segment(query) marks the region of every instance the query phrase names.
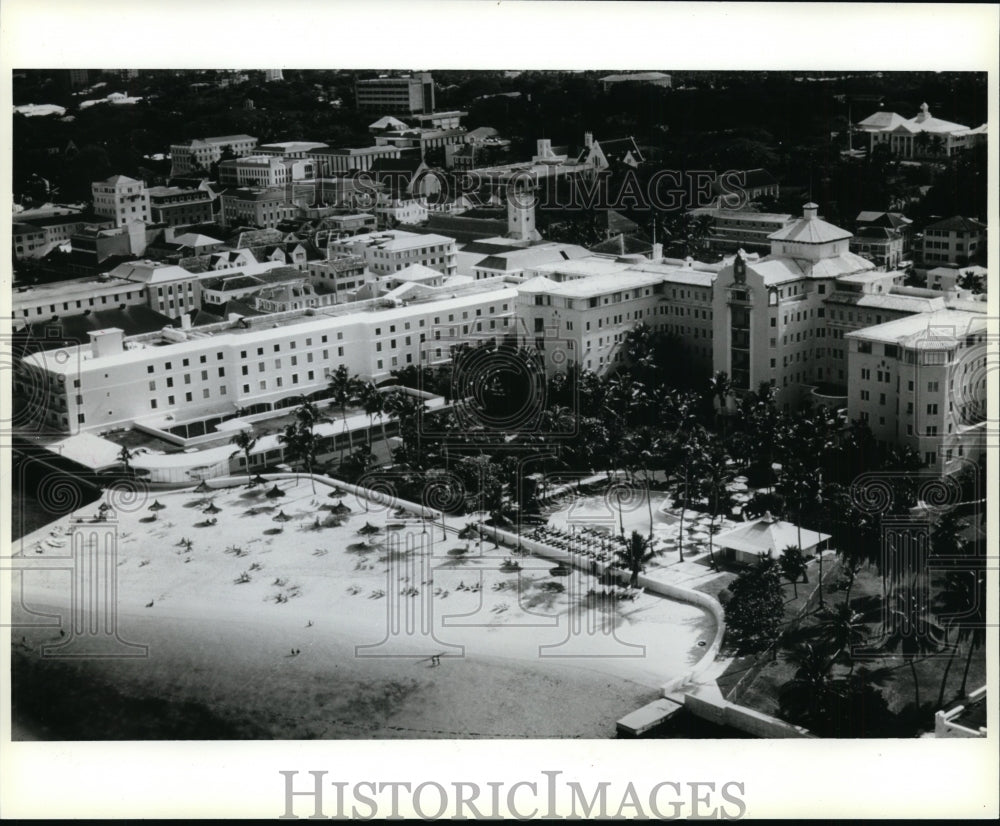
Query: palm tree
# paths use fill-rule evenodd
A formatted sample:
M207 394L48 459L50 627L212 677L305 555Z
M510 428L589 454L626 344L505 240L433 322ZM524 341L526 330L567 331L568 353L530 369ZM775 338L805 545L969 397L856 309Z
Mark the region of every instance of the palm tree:
M713 569L719 569L714 555L714 538L717 519L720 513L731 514L733 498L727 486L734 476L727 462L729 457L725 450L722 439L716 435L705 432L707 443L701 451L697 462L702 474L702 488L708 501L710 514L709 541L710 562Z
M719 404L719 410L717 414L717 422L721 423L721 430L723 438L725 438L726 402L732 393L732 385L727 373L724 371L717 371L712 377L709 382L709 394L712 401L718 400Z
M943 641L943 630L922 597L926 590L922 577L918 573L895 587L887 599L887 622L882 628L883 649L890 651L899 651L909 667L914 684L916 713L920 712L920 688L915 665L916 659L920 656L939 651Z
M299 440L303 451L302 457L309 473L313 490L315 493L315 481L312 477L315 456L319 446L314 429L316 424L327 420L320 415L318 407L304 396L300 398L300 403L295 412L297 426L301 433Z
M131 468L130 461L134 455L128 448L129 447L123 445L117 455L118 461L122 463L126 477L131 474Z
M835 606L823 610L814 629L834 651L830 662L834 662L845 653L850 661L849 675L853 674L855 663L851 652L867 640L867 628L860 613L856 612L844 603L839 603Z
M248 476L248 483L252 477L250 466L250 452L256 444L256 439L253 435L252 429L238 431L229 442L239 448L232 455L242 451L245 458L245 464Z
M300 462L305 466L310 478L312 489L315 494L315 480L313 473L317 449L317 440L310 424L304 421L299 421L287 425L278 438L284 449L286 457L293 462Z
M344 428L347 433L349 449L353 452L353 442L350 431L347 426L346 408L350 402L355 399L362 385L358 376L350 374L346 366L342 364L330 374L329 385L330 395L334 402L341 410ZM344 457L344 445L341 443L341 462Z
M786 719L801 721L811 727L828 716L833 693L831 669L833 661L823 646L806 642L800 644L785 652L784 656L786 660L796 666L793 678L782 687L780 694L780 706Z
M368 440L368 448L370 454L372 446L372 439L371 434L374 415L379 414L383 441L386 441L384 414L384 396L374 382L367 382L361 390L359 399L369 419Z
M302 446L300 439L300 429L293 423L288 423L278 436L278 441L284 447L283 455L291 462L296 462L300 456ZM298 472L296 472L296 483L298 479Z
M419 469L423 467L424 459L419 448L419 418L426 409L423 399L400 390L394 390L387 394L384 402L386 413L394 415L398 422L400 438L402 439L402 454L405 460L414 462Z
M805 559L800 548L793 545L789 545L783 550L779 559L779 565L783 575L793 586L794 597L797 598L797 583L799 578L802 577L804 582L808 583Z
M638 531L633 530L625 546L616 550L616 554L625 567L631 571L631 582L632 587L637 587L639 574L645 569L645 565L656 555L650 539L641 535Z
M677 458L680 469L675 475L671 489L674 494L675 502L681 499L681 509L678 527L678 541L679 561L684 562L683 549L684 523L684 516L691 499L691 486L699 477L699 469L693 465L697 460L702 449L701 444L700 433L676 433L672 452Z
M985 644L986 636L986 590L987 580L985 568L973 572L974 576L970 596L970 614L959 627L959 641L965 641L968 646L968 653L965 664L960 689L960 696L967 696L967 683L971 664L974 652Z

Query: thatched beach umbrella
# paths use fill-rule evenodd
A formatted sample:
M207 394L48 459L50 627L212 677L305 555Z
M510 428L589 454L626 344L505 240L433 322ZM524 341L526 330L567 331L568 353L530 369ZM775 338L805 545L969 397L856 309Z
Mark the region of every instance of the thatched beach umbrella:
M344 515L351 513L350 507L343 504L342 500L335 505L331 509L332 513Z
M281 522L285 522L290 521L293 517L286 514L282 510L271 519L274 521Z
M375 550L379 548L378 544L365 539L364 541L353 543L347 546L347 550L353 552L367 552Z
M200 493L204 493L209 492L213 489L205 482L207 481L203 480L194 488L193 492Z
M265 494L267 498L271 499L281 497L286 495L284 491L282 490L276 484Z
M263 478L260 474L258 474L252 478L250 482L250 486L262 485L266 485L267 480Z
M215 514L221 512L222 509L217 506L212 501L205 509L203 512L207 514Z
M147 508L151 511L157 511L162 510L167 507L161 503L157 500L151 505Z
M338 488L334 487L328 494L328 498L342 498L343 492Z
M381 529L376 526L370 524L366 522L364 526L357 531L358 535L368 536L380 533Z

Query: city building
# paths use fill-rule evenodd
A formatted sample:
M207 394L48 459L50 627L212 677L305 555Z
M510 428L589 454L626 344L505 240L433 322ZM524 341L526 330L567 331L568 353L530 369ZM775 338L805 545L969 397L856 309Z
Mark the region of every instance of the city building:
M151 221L149 193L144 182L122 175L114 175L106 180L93 183L91 187L93 199L93 208L95 215L112 219L115 226L123 226L135 222L147 222Z
M460 110L448 110L425 113L414 113L407 116L405 120L422 128L443 129L460 128L462 118L468 115L468 112Z
M369 170L378 159L399 159L401 152L396 145L381 144L373 146L349 148L315 148L307 151L306 155L318 164L317 170L319 176L326 177L341 175L352 172Z
M299 216L299 204L313 203L313 193L307 189L300 192L294 191L290 192L285 188L239 188L225 191L220 197L221 205L219 223L226 227L246 225L263 228L273 228L281 222Z
M711 249L726 252L733 252L739 249L751 251L765 252L770 250L771 243L769 239L772 234L789 226L795 219L792 215L783 213L770 213L727 209L715 207L691 209L690 214L697 216L709 216L712 220L711 230L705 240Z
M838 381L839 360L835 351L828 352L825 299L835 291L837 278L873 270L875 265L849 251L851 233L818 218L818 206L810 202L804 206L802 217L770 235L771 253L764 257L739 254L718 273L713 298L713 372L727 372L737 396L768 382L775 388L778 404L791 406L812 390ZM844 395L841 387L835 395Z
M864 229L872 227L890 230L900 235L903 242L902 252L905 259L910 256L912 249L912 220L897 212L861 211L855 219L855 232L857 233Z
M969 274L982 280L984 291L986 286L987 276L987 268L975 266L957 268L951 267L937 267L928 271L926 278L927 287L932 290L947 292L951 292L957 289L959 279L964 275Z
M977 461L985 449L987 357L986 346L986 315L946 309L895 320L849 333L848 367L850 375L848 402L848 417L867 423L877 439L885 443L905 445L915 450L926 465L949 474L971 461Z
M414 264L419 264L439 271L447 276L456 275L456 244L454 239L439 235L411 233L400 230L388 230L381 232L357 235L328 242L330 251L360 256L369 271L377 275L391 274Z
M435 93L432 75L428 71L415 74L392 77L383 77L359 80L355 81L356 108L377 112L384 112L392 114L431 113L435 108Z
M919 114L909 120L894 112L878 111L855 125L856 130L869 134L869 151L874 151L877 146L885 146L895 155L906 158L950 156L973 145L979 132L965 125L949 122L932 116L927 103L922 103ZM981 129L985 135L985 125Z
M639 255L622 257L591 255L580 258L536 265L524 275L526 279L519 289L518 310L519 336L540 349L543 342L547 354L561 353L550 361L550 371L565 370L568 363L599 373L607 372L623 359L622 341L635 325L642 322L655 330L676 335L693 375L710 376L712 365L712 292L718 266L656 257L652 262Z
M585 162L599 170L624 166L635 168L645 161L644 157L635 140L631 137L601 141L595 140L591 132L586 132L584 136L584 151L582 157Z
M257 145L257 138L247 135L240 134L191 140L178 144L172 144L170 148L172 165L171 176L183 175L198 170L208 173L212 164L220 160L224 150L228 148L236 158L254 153Z
M232 186L262 188L273 188L316 178L316 163L311 159L288 159L271 155L257 154L221 161L218 166L218 182L224 186Z
M900 265L904 258L904 236L895 230L885 227L868 225L857 228L850 242L849 247L851 251L872 262L878 269L887 270L893 269Z
M672 88L672 75L656 71L639 72L612 74L599 78L605 92L611 90L615 84L630 83L654 86L664 88Z
M411 150L424 160L429 150L440 150L441 160L446 161L449 146L463 146L466 142L466 130L461 127L442 128L438 127L406 127L406 129L386 130L375 135L376 146L393 146L402 151Z
M255 154L266 155L272 155L289 159L306 159L310 151L328 148L327 144L319 142L307 141L287 141L261 145L255 148Z
M276 312L281 310L258 306L256 298L270 291L287 286L300 290L311 285L310 276L296 267L279 265L270 270L251 273L244 271L234 273L226 272L215 277L200 279L201 307L209 312L224 315L229 302L243 301L262 312ZM318 306L318 304L303 304L302 306ZM289 307L285 309L297 309L300 307Z
M477 280L501 276L521 276L543 264L568 262L574 259L589 257L589 251L582 246L555 242L537 242L527 246L509 246L501 251L494 252L481 258L471 269L472 276Z
M110 218L98 218L97 216L79 211L74 211L67 214L55 214L24 217L20 214L15 215L12 230L12 246L15 259L38 258L44 257L55 248L69 242L72 236L87 226L92 225L102 228L114 226L114 221Z
M428 217L428 205L426 197L418 195L406 195L401 193L393 194L384 192L379 194L375 210L375 214L381 227L390 227L400 224L417 224L426 221Z
M509 155L511 144L510 140L501 138L497 130L491 127L481 127L465 132L463 144L449 143L445 148L445 168L462 171L496 163Z
M944 265L963 267L970 263L985 247L986 233L986 225L974 219L960 216L953 217L929 224L924 229L921 247L921 259L924 264L932 267Z
M709 188L713 203L709 205L730 210L739 210L754 202L764 198L777 199L780 194L780 184L772 174L762 167L753 169L728 171L713 181Z
M309 261L305 270L310 275L313 284L324 284L328 291L334 295L334 303L354 300L355 292L364 285L368 277L363 259L358 256L340 253L333 253L326 260Z
M151 222L175 226L211 223L214 219L212 195L204 190L177 187L159 186L148 189Z
M68 350L69 359L57 360L35 352L20 360L14 380L15 393L38 389L49 428L63 432L97 431L132 425L159 431L232 414L236 410L253 413L283 408L302 396L326 389L330 374L343 364L351 373L377 382L389 378L391 370L413 364L433 364L450 360L452 347L469 340L498 340L510 331L517 292L515 286L500 279L495 282L437 288L427 297L410 299L404 306L385 307L382 300L354 303L345 307L319 307L254 317L233 316L225 321L193 328L189 317L176 327L127 338L119 328L89 331L90 342Z
M15 290L12 296L12 314L15 319L23 319L30 323L84 314L87 310L95 311L123 307L147 305L147 300L144 283L135 283L108 275L100 279L91 278L75 279L39 284Z
M406 129L408 124L397 118L390 115L386 115L368 125L368 131L373 134L377 134L386 131L392 131Z

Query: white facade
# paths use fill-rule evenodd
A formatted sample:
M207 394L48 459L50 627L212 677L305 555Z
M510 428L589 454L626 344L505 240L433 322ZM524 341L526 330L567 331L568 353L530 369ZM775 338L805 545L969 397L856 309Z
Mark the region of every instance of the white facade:
M142 422L161 427L256 406L270 406L284 399L325 389L329 374L342 364L353 374L377 381L388 378L391 370L411 364L428 364L450 359L450 347L473 337L502 337L511 327L517 290L512 284L496 283L463 290L441 290L447 296L387 309L372 301L342 309L320 308L210 325L190 330L167 328L160 332L123 339L121 331L106 331L89 346L70 348L64 361L43 353L29 355L21 363L14 385L27 393L30 386L43 394L48 426L64 432L99 430Z
M333 251L360 256L371 273L383 275L399 271L413 264L420 264L439 271L448 277L457 273L456 244L454 239L434 234L422 234L393 230L353 236L330 243L329 248Z
M122 227L135 222L150 222L150 205L149 194L144 182L121 175L116 175L104 181L92 183L92 192L95 214L114 220L114 226Z
M171 172L173 176L182 175L198 169L207 172L212 164L220 160L224 148L229 147L237 158L251 154L257 146L257 138L242 134L190 140L180 144L173 144L170 148L172 165Z
M315 165L312 160L288 159L267 155L251 155L245 157L224 161L219 164L219 183L225 185L235 185L243 187L266 188L280 187L295 182L315 179Z
M889 322L849 333L848 367L850 372L848 411L850 417L867 423L879 441L912 446L927 466L951 473L964 463L977 460L985 448L987 356L985 315L948 309Z

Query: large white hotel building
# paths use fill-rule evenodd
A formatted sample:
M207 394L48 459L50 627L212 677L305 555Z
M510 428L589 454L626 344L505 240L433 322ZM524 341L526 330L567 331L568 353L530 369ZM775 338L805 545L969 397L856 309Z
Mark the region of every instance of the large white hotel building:
M848 250L851 234L818 218L816 205L807 203L801 216L770 235L770 255L739 253L716 265L638 256L589 256L525 267L523 276L502 276L464 283L454 280L455 242L442 236L388 232L343 239L335 251L355 255L371 273L390 275L416 263L440 272L447 282L441 286L409 285L378 299L276 314L129 337L114 329L93 332L91 344L64 352L61 362L50 351L25 357L14 389L42 397L48 427L58 431L99 430L145 423L155 426L278 408L326 386L328 374L342 364L364 379L385 380L394 368L447 361L452 345L512 334L543 353L550 373L572 364L604 374L622 361L625 334L639 322L676 335L692 375L706 379L717 370L729 374L737 397L768 382L786 409L807 398L868 421L879 440L914 446L928 464L941 466L982 451L985 422L985 303L942 292L903 287L900 273L874 271L874 265ZM912 345L922 329L950 328L954 342Z
M389 378L391 370L414 364L435 364L449 359L451 346L470 338L501 337L511 328L517 289L505 277L456 287L426 288L423 299L412 299L403 306L387 306L383 299L246 318L234 317L225 322L193 328L184 326L126 338L118 328L90 332L90 344L64 350L33 353L25 357L15 378L15 390L30 395L46 413L46 426L62 432L97 431L139 423L162 428L189 421L227 415L239 410L254 413L279 408L288 401L326 388L329 374L343 364L353 374L377 381Z

